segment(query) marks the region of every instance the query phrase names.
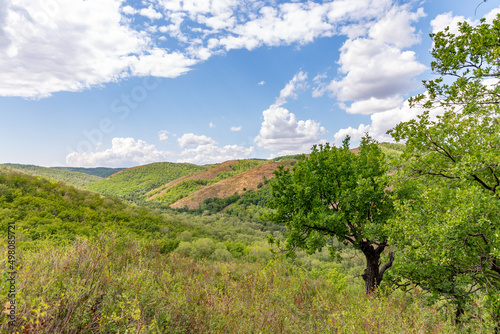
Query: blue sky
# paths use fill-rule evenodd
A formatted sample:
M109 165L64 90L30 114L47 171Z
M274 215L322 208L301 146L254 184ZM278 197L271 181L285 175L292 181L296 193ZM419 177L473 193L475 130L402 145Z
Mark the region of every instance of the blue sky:
M307 153L313 144L328 142L339 144L346 135L352 136L354 146L366 131L379 141L389 141L386 131L398 123L415 117L419 110L409 108L406 99L422 91L421 80L433 76L429 69L431 41L428 34L465 20L475 24L482 16L491 21L500 10L500 1L456 1L328 0L324 1L158 0L131 1L113 0L51 0L47 1L7 0L0 3L0 163L22 163L46 166L127 167L159 161L184 162L203 164L246 158L269 158L286 154Z

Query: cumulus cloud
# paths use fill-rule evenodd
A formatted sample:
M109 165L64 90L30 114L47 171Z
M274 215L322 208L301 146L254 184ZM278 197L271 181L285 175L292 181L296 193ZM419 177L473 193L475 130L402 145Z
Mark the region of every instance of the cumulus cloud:
M261 81L257 84L261 86L265 84L265 81Z
M230 128L230 130L235 132L240 131L241 131L242 127L242 126L237 127L233 126Z
M139 14L148 18L151 20L160 19L164 16L163 15L152 8L152 6L147 7L149 8L143 8L139 10Z
M263 120L259 134L254 140L258 146L271 150L280 150L282 154L303 153L309 150L313 144L323 142L320 135L325 132L325 128L321 127L320 123L313 120L297 120L294 114L283 108L273 106L263 112L264 122Z
M399 107L372 114L371 117L371 124L360 124L358 128L349 127L338 131L334 136L336 144L340 144L347 134L351 137L353 141L359 140L367 131L371 137L381 142L391 142L393 141L391 136L386 134L386 132L394 127L401 122L406 122L415 118L423 112L423 109L417 106L412 108L410 108L408 101L404 101L404 103ZM430 116L432 120L438 115L444 114L444 109L437 107L432 109Z
M212 122L210 122L209 125L210 128L216 128L216 125Z
M304 153L310 149L312 145L323 141L321 138L321 134L326 132L325 128L320 125L320 123L313 120L297 120L295 115L288 110L281 107L286 103L288 98L297 98L297 93L307 87L307 73L299 71L285 86L280 92L280 96L276 100L276 102L263 112L263 120L258 136L255 137L254 141L259 146L271 150L280 150L280 154Z
M142 140L136 140L133 138L113 138L111 148L103 151L85 153L73 152L67 155L66 162L69 166L88 167L127 167L168 160L172 156L171 152L157 150L154 145L149 144Z
M33 98L45 97L56 91L78 91L105 83L119 80L132 75L138 76L151 75L167 77L175 77L186 72L197 61L179 52L156 48L148 29L137 30L129 26L122 15L132 15L137 13L153 18L159 17L151 7L138 11L130 6L121 7L123 0L83 1L57 1L46 5L28 0L19 0L15 5L8 1L0 3L0 12L5 12L5 19L0 21L0 27L4 34L5 43L0 43L0 52L3 61L0 62L0 96L19 96Z
M149 50L147 54L143 54L136 58L133 58L130 63L130 68L133 75L142 76L154 76L174 78L185 73L190 70L190 67L198 62L179 52L174 52L170 53L163 49L154 48Z
M178 140L179 146L182 148L189 146L194 146L210 144L216 144L216 142L211 138L204 135L196 135L192 133L188 133L181 136Z
M220 147L213 144L207 144L205 145L201 145L195 148L185 150L181 153L181 157L176 161L181 162L185 162L199 164L220 163L229 160L248 158L254 150L254 147L244 147L236 145L227 145L223 147Z
M448 26L450 32L456 34L458 33L458 23L466 21L470 24L474 24L471 20L467 19L463 16L453 16L452 12L442 14L438 15L431 21L432 32L435 33L442 31Z
M349 113L369 114L386 110L401 103L403 95L416 88L420 85L414 78L425 70L426 66L420 63L416 58L415 52L404 49L420 42L420 33L411 25L425 15L422 9L412 12L403 7L394 7L368 28L365 36L348 39L341 48L341 54L338 62L340 66L339 71L343 76L340 80L333 80L327 87L331 94L337 98ZM316 96L321 96L325 90L324 85L318 85L316 89ZM352 104L348 105L349 100Z
M167 142L168 140L168 136L169 132L165 130L163 130L158 132L159 140L162 141Z
M396 96L395 97L391 97L380 99L372 97L366 100L363 100L352 103L350 106L344 108L347 113L354 114L362 114L369 115L375 113L381 112L402 106L403 101L402 97Z

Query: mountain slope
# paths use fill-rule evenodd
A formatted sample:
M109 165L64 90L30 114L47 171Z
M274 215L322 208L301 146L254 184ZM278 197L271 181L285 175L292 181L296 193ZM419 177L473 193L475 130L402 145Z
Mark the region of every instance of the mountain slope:
M119 168L97 167L93 168L73 167L52 167L50 168L60 170L67 171L65 170L70 171L84 173L90 175L97 176L101 178L106 178L120 171L126 169L124 168Z
M181 208L186 206L190 209L194 209L201 205L207 198L224 198L232 195L236 193L241 194L251 190L256 190L263 186L264 186L265 180L273 177L273 173L279 165L291 166L294 160L287 160L289 161L269 162L236 175L207 186L177 201L170 206L173 208Z
M121 171L95 183L89 184L84 188L106 195L111 195L121 197L132 200L141 200L146 193L169 182L179 178L208 168L208 166L201 166L185 163L178 163L160 162L141 166L129 168Z
M216 178L222 171L229 172L233 171L230 166L239 162L236 160L231 160L222 163L200 172L182 177L174 180L166 184L147 193L147 195L152 195L147 199L150 200L155 199L162 196L166 194L169 189L179 184L179 183L191 180L211 180Z
M244 172L257 168L270 162L265 160L249 159L243 160L233 160L224 162L204 171L171 182L151 193L153 195L147 200L152 200L169 205L206 187Z
M111 231L128 236L145 237L159 234L162 226L171 226L165 222L162 216L151 212L143 208L130 206L115 198L107 197L88 191L75 188L66 184L48 179L6 170L0 168L0 211L1 233L2 237L6 237L8 224L15 224L16 230L16 238L21 242L32 242L37 240L48 239L57 242L65 242L73 240L77 236L91 236L103 231Z
M80 171L63 168L49 168L38 166L33 165L11 164L2 164L3 167L12 171L16 171L21 173L45 177L56 180L61 181L70 185L79 187L83 187L91 183L97 182L101 180L102 178L98 176L85 173Z

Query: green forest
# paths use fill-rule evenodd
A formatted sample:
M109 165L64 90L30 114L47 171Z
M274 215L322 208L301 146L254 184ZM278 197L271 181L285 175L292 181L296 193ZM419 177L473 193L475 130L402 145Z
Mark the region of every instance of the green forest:
M439 77L422 82L427 92L409 99L411 107L421 109L420 115L388 131L396 143L379 143L366 134L355 149L347 136L339 148L328 143L314 145L308 155L280 157L273 160L241 160L210 178L199 178L202 173L217 167L164 162L126 169L75 169L14 165L0 165L1 280L0 295L4 310L0 316L1 333L132 333L500 333L500 110L498 103L500 84L485 83L485 78L498 78L500 18L488 24L483 21L477 27L461 22L458 35L447 30L431 35L434 41L432 69ZM221 198L207 197L196 209L170 208L170 204L203 188L274 162L283 162L270 177L250 174L258 183L257 188ZM157 200L146 201L150 195L166 190ZM15 324L10 316L15 308Z

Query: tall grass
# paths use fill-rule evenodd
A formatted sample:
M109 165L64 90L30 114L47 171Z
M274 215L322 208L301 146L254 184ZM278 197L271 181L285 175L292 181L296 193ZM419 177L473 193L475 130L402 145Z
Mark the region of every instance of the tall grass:
M452 322L434 308L425 305L412 295L393 294L387 297L371 298L355 293L347 293L335 287L332 280L316 278L282 260L270 260L267 265L240 261L220 262L185 257L181 254L160 254L154 247L129 239L102 236L93 240L77 239L72 245L62 248L46 244L35 251L25 251L19 254L17 328L8 327L5 313L0 316L0 332L39 333L266 333L453 333L457 331ZM474 333L489 332L476 324L469 324ZM2 300L6 300L7 283L2 280L1 293ZM6 271L6 247L2 251L1 268Z

